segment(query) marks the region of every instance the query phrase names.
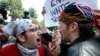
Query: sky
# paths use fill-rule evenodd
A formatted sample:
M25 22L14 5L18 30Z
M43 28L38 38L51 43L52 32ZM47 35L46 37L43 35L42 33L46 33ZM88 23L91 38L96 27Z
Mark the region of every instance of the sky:
M43 19L43 17L41 13L43 5L44 5L45 0L22 0L23 5L23 9L24 7L26 11L27 10L31 7L33 7L36 11L36 12L38 15L38 21L44 20Z

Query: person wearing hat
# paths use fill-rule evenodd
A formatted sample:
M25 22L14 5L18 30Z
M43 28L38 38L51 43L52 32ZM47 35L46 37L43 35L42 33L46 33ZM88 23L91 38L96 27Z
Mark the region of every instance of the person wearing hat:
M1 34L2 33L1 28L5 25L1 24L0 25L0 48L2 48L2 41L4 40Z
M13 44L1 49L0 52L0 56L44 56L44 48L42 44L41 43L41 35L42 33L39 28L38 25L33 23L31 19L19 19L21 20L16 20L9 23L1 29L7 34L15 37L16 39L16 43ZM46 56L48 56L47 54Z
M2 48L2 47L7 40L8 38L8 36L4 36L3 33L2 29L4 26L4 20L2 14L0 12L0 48Z
M0 3L0 14L2 14L4 20L8 19L7 18L7 12L6 8L5 3Z
M5 34L2 30L2 29L5 25L6 23L3 18L2 14L0 14L0 41L1 43L0 48L2 48L15 42L15 38L12 38L14 37L7 35L9 34Z
M66 50L65 54L61 56L100 56L100 42L98 42L95 38L95 34L93 30L93 24L92 24L94 20L94 16L93 11L91 7L85 4L76 3L72 3L74 4L71 4L66 7L65 8L61 14L60 17L59 22L60 26L60 30L59 28L61 35L62 39L65 40L66 43L70 43L68 48L65 48ZM53 56L57 56L55 53L59 52L57 51L64 52L60 50L56 50L52 48L53 55L54 53L55 55Z
M3 24L4 22L4 20L2 14L0 12L0 24Z
M30 14L29 11L24 11L24 15L23 19L29 19L30 18L29 15Z

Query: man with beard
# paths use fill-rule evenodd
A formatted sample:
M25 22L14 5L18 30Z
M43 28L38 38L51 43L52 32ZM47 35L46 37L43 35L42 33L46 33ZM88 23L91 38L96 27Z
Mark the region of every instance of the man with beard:
M93 24L92 24L94 20L94 17L93 10L90 8L91 7L85 4L74 3L72 4L71 4L66 7L65 8L61 14L60 17L60 21L59 19L60 23L60 30L59 28L62 38L62 39L66 41L66 43L70 43L70 46L67 48L66 49L65 55L63 56L100 56L100 42L95 39L95 34L93 30ZM61 51L59 50L60 49L56 50L52 48L53 55L54 53L55 55L56 56L57 56L56 54L58 53L56 52L60 53L57 51ZM54 39L53 41L55 42ZM63 52L62 50L61 52Z

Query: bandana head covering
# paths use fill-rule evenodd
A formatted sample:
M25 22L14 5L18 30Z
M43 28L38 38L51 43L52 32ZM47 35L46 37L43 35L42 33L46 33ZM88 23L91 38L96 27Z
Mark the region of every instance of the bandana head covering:
M8 34L14 36L21 34L21 33L26 31L30 29L31 28L33 28L37 26L36 24L32 23L32 20L28 19L22 19L20 20L16 20L9 23L1 29L3 30L3 31Z

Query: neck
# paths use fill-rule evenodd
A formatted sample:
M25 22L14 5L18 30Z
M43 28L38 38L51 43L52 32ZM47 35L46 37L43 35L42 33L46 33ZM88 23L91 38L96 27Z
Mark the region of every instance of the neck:
M77 32L73 33L72 33L70 37L70 41L71 43L75 41L79 36L79 33Z
M33 48L32 46L32 48L28 45L24 43L20 44L25 48L32 50L32 49L36 49L37 48Z

